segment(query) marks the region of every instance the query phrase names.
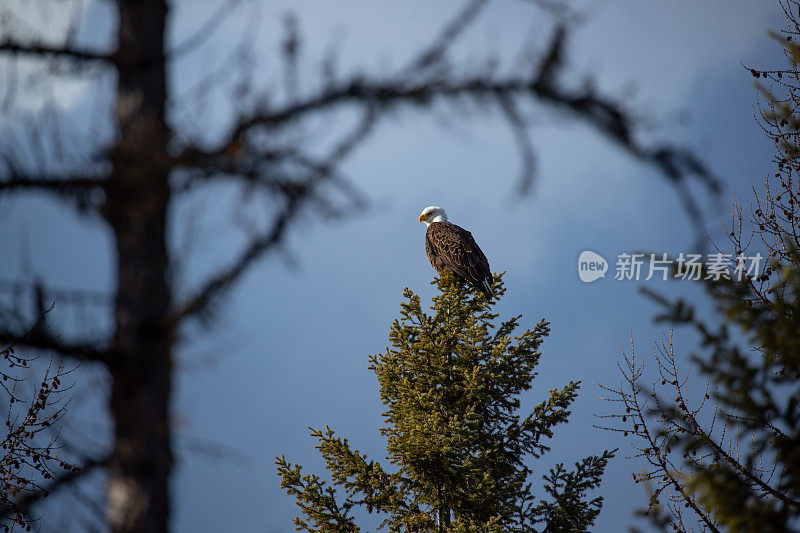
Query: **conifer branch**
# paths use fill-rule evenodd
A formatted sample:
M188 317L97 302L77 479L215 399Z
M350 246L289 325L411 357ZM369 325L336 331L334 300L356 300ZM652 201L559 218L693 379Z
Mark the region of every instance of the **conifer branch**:
M539 348L550 327L545 321L514 337L519 317L502 322L497 329L500 335L491 335L498 315L491 309L505 292L501 275L495 275L494 300L488 300L446 272L435 282L439 290L430 313L423 309L421 298L406 288L399 318L391 324L387 352L369 356L369 367L378 377L385 424L380 433L387 439L387 458L392 469L359 452L330 428L311 431L331 477L331 487L314 475L303 475L300 467L279 456L275 462L285 490L294 497L302 514L294 523L304 530L348 531L356 526L347 513L355 507L380 514L383 526L395 532L452 531L529 532L542 522L551 531L578 531L591 526L600 510L603 497L589 497L589 492L597 488L612 451L582 459L571 472L561 466L547 478L543 490L552 496L537 506L526 458L538 458L549 449L540 440L553 437L553 428L567 421L570 406L579 389L578 381L554 390L524 419L519 415L519 395L530 388L540 356ZM341 486L347 498L338 501L334 486Z

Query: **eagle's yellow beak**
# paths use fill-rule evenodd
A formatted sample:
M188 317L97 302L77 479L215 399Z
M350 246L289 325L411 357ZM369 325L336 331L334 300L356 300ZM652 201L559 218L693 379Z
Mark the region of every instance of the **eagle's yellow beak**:
M425 217L425 215L421 214L419 217L419 223L422 223L424 221Z

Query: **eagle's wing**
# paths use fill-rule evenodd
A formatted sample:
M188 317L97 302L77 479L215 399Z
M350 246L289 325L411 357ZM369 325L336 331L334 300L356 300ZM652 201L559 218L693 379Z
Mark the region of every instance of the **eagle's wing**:
M492 277L488 261L484 254L475 241L470 232L454 224L445 221L431 223L426 233L426 251L433 267L438 270L446 267L452 270L455 274L464 279L474 287L487 293L487 284L491 284Z

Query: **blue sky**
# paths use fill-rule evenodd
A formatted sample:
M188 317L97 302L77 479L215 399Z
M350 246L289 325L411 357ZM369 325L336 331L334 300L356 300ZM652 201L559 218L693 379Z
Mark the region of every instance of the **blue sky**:
M593 429L594 415L607 412L596 383L617 383L616 362L630 335L641 354L650 351L660 329L651 320L655 307L638 294L638 284L607 279L588 285L579 281L575 264L582 249L594 249L613 262L617 253L641 249L670 252L688 251L695 237L675 192L652 169L635 162L576 121L543 108L535 108L531 134L539 159L537 182L530 197L513 197L520 164L507 126L492 114L475 114L443 125L436 115L411 110L395 113L343 166L371 203L345 220L327 224L311 217L292 232L287 251L258 263L225 303L212 330L181 344L174 410L179 455L173 485L175 531L288 531L295 512L292 500L281 492L272 459L280 453L318 473L323 467L305 427L329 425L374 459L384 458L377 381L366 368L367 356L385 349L389 324L397 315L404 286L431 298L433 273L423 250L424 226L416 222L420 210L431 203L446 207L450 220L471 230L497 272L506 270L507 295L497 308L504 317L522 312L525 327L544 317L551 321L552 333L544 345L539 377L524 402L528 407L571 379L584 381L570 424L561 428L542 467L620 446L621 452L609 466L602 489L606 502L595 531L622 531L632 520L632 510L646 501L643 492L629 480L637 464L623 459L631 448L617 435ZM753 120L754 91L751 77L740 63L765 67L780 64L781 52L765 32L782 25L778 3L724 0L656 2L609 0L586 7L590 16L569 41L568 64L576 84L590 76L602 90L623 98L655 124L654 136L694 145L727 184L720 203L705 205L709 236L722 238L719 226L735 196L749 204L752 186L762 184L769 171L772 150ZM304 38L302 84L313 85L314 67L330 43L337 43L342 71L385 72L405 62L461 4L457 2L344 2L278 1L254 10L247 3L222 25L210 42L180 62L170 78L176 88L186 87L218 63L258 13L257 80L279 92L275 58L283 13L295 12ZM59 286L104 289L114 285L106 231L48 199L1 200L0 239L11 253L0 256L0 278L17 277L27 255L35 272ZM234 255L240 237L233 214L239 196L219 191L182 203L173 222L175 244L193 227L193 259L182 267L180 282L187 287ZM542 47L547 41L548 20L522 2L505 0L493 3L459 45L455 56L465 61L488 54L512 56L526 43ZM230 119L230 96L220 91L203 111L173 117L198 131L219 131ZM179 43L215 9L216 1L176 2L171 40ZM79 87L56 88L66 109L81 118L98 93ZM85 42L103 42L106 12L102 4L88 3ZM190 451L189 442L214 442L237 450L237 460L216 459ZM690 286L652 282L647 285L672 294L694 294ZM78 413L102 428L95 399ZM688 352L692 338L676 334L676 349ZM676 114L687 114L689 122L677 124ZM86 388L96 387L97 378L85 378Z

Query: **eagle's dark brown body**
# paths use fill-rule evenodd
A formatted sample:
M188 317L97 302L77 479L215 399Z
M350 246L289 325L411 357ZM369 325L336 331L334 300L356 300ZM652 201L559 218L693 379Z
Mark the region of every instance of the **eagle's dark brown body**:
M469 231L447 221L430 222L426 232L425 248L427 256L432 267L440 273L448 270L488 297L492 296L491 288L492 276L488 261Z

